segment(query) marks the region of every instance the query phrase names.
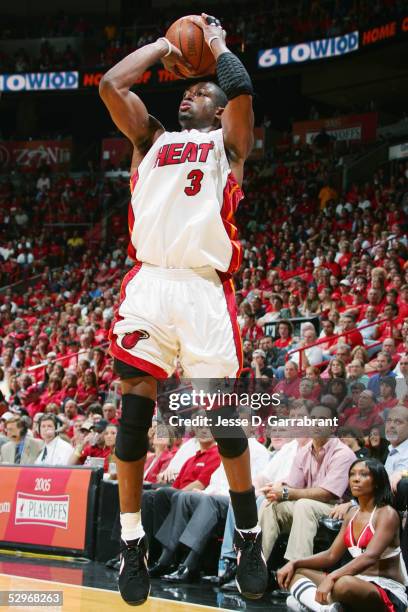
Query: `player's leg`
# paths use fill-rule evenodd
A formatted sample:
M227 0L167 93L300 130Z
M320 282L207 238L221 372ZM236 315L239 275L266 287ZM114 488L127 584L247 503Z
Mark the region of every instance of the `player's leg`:
M262 597L267 587L268 577L267 567L262 551L262 536L258 521L256 499L250 471L250 457L247 437L241 426L229 426L226 433L222 427L213 428L213 434L217 442L223 465L228 479L230 490L230 497L236 523L234 541L234 545L237 552L237 571L236 580L239 591L248 598L255 599Z
M119 579L119 589L124 600L135 605L143 603L149 594L150 586L146 565L147 551L146 539L141 521L141 499L145 456L148 448L148 431L151 425L156 397L156 380L165 378L173 372L177 346L168 312L164 306L168 301L168 285L165 278L158 277L151 266L137 264L123 279L120 295L120 301L110 333L110 353L115 359L115 370L121 379L122 393L122 413L115 446L119 487L121 534L121 559Z
M122 412L115 447L119 493L121 533L121 550L119 580L119 589L124 600L131 605L143 604L150 592L150 584L147 568L147 544L144 530L141 521L141 501L145 458L148 447L148 431L151 425L157 390L157 381L152 377L123 362L115 359L115 369L121 377L122 403Z
M144 466L148 443L147 432L151 426L156 398L157 386L157 380L150 376L121 380L122 400L122 417L120 422L116 447L116 459L119 488L119 496L121 513L129 514L140 513ZM121 521L122 535L131 539L134 534L134 528Z
M232 282L229 278L224 283L214 271L210 278L198 277L189 282L189 309L183 311L183 322L177 330L181 345L180 358L187 377L193 379L193 385L204 388L211 393L223 387L223 378L236 376L242 366L242 349L238 325L235 299ZM240 425L212 426L212 433L217 442L219 451L229 483L231 501L235 517L236 525L234 544L237 550L237 585L241 593L249 598L261 598L266 589L268 577L266 564L262 552L262 538L258 524L256 500L251 478L249 450L247 436ZM224 406L212 414L218 423L217 416L231 417L236 415L234 409L229 406Z
M115 446L119 489L121 534L121 558L119 578L119 589L123 599L133 605L143 604L149 594L150 584L147 568L147 543L141 520L141 501L145 456L148 449L148 431L151 425L157 392L157 380L167 378L174 371L174 363L177 352L177 342L174 335L170 309L166 305L172 303L170 291L173 284L166 281L166 274L158 273L155 267L139 263L126 275L122 283L119 303L110 333L110 353L115 359L114 364L116 373L120 376L122 391L122 413Z

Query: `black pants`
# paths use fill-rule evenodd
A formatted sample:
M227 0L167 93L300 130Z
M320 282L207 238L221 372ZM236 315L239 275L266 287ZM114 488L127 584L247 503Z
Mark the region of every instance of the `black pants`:
M141 511L142 524L148 539L149 547L149 564L155 561L160 557L161 551L161 546L155 537L156 534L167 517L170 511L173 496L178 495L180 491L172 487L162 487L162 488L143 491Z
M198 554L202 554L209 539L219 525L224 526L229 504L229 496L214 496L196 492L182 491L171 499L171 511L155 535L162 545L171 552L175 552L180 543L186 546Z

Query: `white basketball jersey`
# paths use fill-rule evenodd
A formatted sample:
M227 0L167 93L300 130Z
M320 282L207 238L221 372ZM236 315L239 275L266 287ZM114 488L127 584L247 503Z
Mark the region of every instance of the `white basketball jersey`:
M236 239L237 233L233 216L243 194L231 172L224 147L222 129L205 133L195 129L178 132L165 132L156 141L146 155L131 179L132 196L129 211L129 224L130 236L129 255L135 260L166 268L195 268L209 266L222 272L233 272L239 268L241 257L241 245Z

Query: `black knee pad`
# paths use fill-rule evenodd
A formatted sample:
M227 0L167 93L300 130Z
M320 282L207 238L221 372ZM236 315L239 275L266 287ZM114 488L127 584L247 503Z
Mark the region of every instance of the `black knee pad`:
M244 431L240 428L244 437L236 438L220 438L216 437L216 439L220 455L223 457L231 459L236 458L242 455L248 447L248 441Z
M148 438L147 433L151 425L155 404L153 400L139 395L129 394L122 395L122 414L116 439L115 448L115 453L119 460L131 462L138 460L145 456L148 449Z
M223 457L231 459L241 456L248 447L248 442L247 437L241 425L228 425L212 425L211 430L212 434L217 443L220 455ZM223 407L209 413L214 421L217 421L219 416L229 419L235 419L239 416L235 408L228 406L223 406Z

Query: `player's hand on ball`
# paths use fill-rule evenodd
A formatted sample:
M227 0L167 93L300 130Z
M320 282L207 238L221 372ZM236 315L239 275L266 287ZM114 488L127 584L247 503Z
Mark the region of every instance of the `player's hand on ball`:
M210 39L215 37L219 37L221 41L225 43L226 35L226 31L222 27L220 20L215 17L202 13L200 17L196 16L190 16L196 25L197 25L202 29L205 40L208 45L210 40Z
M168 45L170 45L171 53L165 57L161 57L161 61L165 68L167 70L175 74L180 78L185 78L179 70L177 65L181 64L185 66L189 69L192 68L190 64L184 57L180 50L175 46L167 39L161 38L156 42L165 46L167 40L168 46L163 48L166 49L167 53L169 49Z

